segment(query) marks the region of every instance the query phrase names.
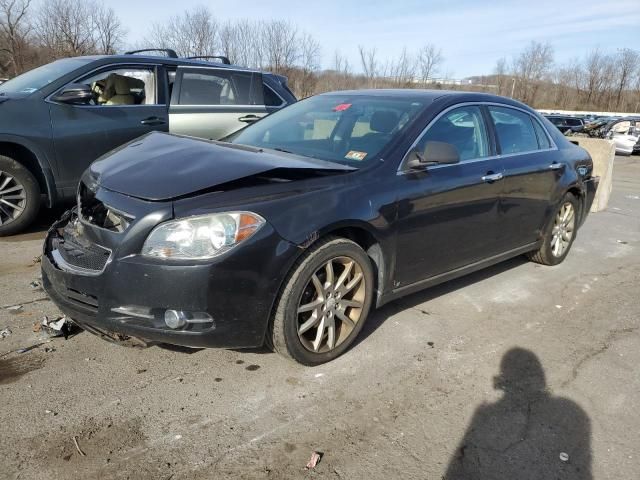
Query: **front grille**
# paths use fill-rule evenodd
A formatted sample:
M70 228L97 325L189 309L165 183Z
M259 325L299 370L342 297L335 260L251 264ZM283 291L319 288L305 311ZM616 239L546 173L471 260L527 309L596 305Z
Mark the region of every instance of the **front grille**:
M111 231L122 232L126 230L130 224L133 218L129 215L115 210L104 204L103 202L96 198L95 193L81 181L78 191L78 215L86 222Z
M51 239L51 247L52 255L59 254L59 256L64 263L68 264L71 269L76 268L94 272L99 272L103 270L111 255L111 251L103 247L91 242L81 234L82 226L74 215L63 228L58 228L55 235Z
M97 245L92 244L85 246L81 245L65 234L62 240L58 242L57 249L64 260L69 264L76 267L89 270L100 271L105 267L110 255L109 251Z

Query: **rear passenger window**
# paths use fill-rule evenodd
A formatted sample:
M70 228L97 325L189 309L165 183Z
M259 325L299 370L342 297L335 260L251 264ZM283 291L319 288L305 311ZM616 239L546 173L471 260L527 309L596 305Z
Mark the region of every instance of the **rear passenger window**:
M251 82L252 76L251 72L217 71L198 70L200 71L183 71L177 103L181 105L250 105Z
M428 129L420 140L417 146L419 150L423 150L427 142L434 141L449 143L457 149L461 161L485 157L489 156L488 140L484 123L480 108L476 106L467 106L454 109L446 113L441 117Z
M551 148L551 144L548 136L546 132L539 122L535 120L532 120L533 124L537 137L539 149L547 149Z
M265 106L280 107L284 102L270 87L263 83L263 92L264 102Z
M537 136L535 132L531 116L528 114L511 108L490 106L489 110L494 123L502 155L534 151L539 149Z

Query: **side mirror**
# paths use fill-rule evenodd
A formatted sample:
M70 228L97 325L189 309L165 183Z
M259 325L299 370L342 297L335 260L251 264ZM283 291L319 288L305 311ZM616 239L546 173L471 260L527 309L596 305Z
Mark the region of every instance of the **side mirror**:
M69 104L88 104L93 99L93 95L90 85L75 83L73 84L69 84L51 98L54 101Z
M416 150L410 153L407 163L408 168L412 170L422 170L429 166L444 164L452 164L459 163L460 159L459 154L455 146L449 143L434 141L428 141L425 145L424 151L422 152Z

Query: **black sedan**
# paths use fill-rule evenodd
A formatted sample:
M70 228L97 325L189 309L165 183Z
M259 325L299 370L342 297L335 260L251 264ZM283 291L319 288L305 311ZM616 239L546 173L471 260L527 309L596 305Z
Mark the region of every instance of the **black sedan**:
M345 352L361 330L371 310L396 298L524 253L539 264L554 265L563 261L588 213L598 183L587 151L567 141L555 127L528 106L502 97L471 93L407 90L331 92L304 100L243 129L226 143L153 132L99 159L85 172L78 191L78 205L53 226L46 237L42 266L44 287L63 312L84 328L106 338L124 336L194 347L254 347L266 343L281 354L309 366L326 362Z

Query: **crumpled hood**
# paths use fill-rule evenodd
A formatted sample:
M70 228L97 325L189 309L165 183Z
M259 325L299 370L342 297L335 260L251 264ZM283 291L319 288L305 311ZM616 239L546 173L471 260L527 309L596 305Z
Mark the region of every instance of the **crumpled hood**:
M254 148L156 132L152 132L105 155L92 164L88 171L92 181L109 190L142 199L158 201L187 196L195 192L209 190L226 183L274 170L290 169L315 171L322 170L341 172L352 171L351 167L326 161Z

